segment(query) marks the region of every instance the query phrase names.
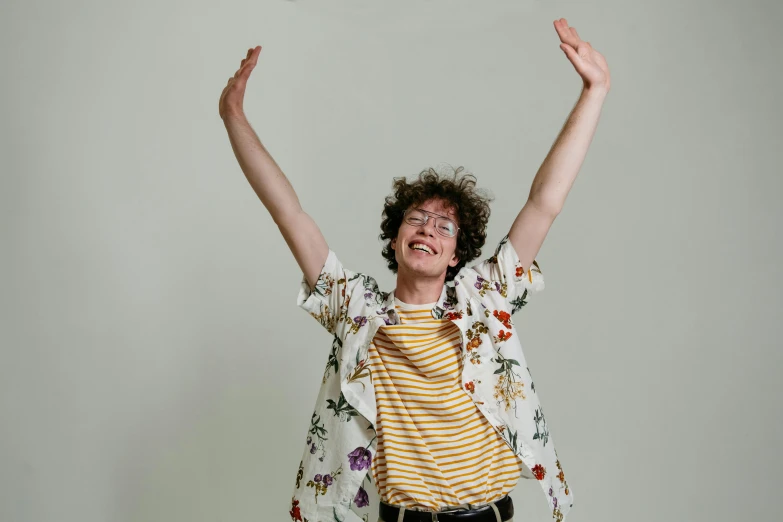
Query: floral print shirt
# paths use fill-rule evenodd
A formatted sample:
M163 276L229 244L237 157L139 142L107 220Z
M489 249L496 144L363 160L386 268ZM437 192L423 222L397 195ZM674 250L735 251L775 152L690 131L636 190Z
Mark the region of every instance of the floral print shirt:
M331 346L297 475L289 513L293 521L304 522L376 520L378 511L377 492L371 482L370 468L375 450L376 404L369 366L369 347L380 325L400 323L394 304L394 293L381 292L374 278L344 268L331 249L312 292L304 276L296 303L313 316L332 336ZM481 412L523 463L522 477L539 481L555 521L562 522L573 504L573 494L566 480L511 316L526 304L531 294L544 288L543 276L537 262L526 272L507 236L500 241L494 255L472 267L463 267L452 281L447 282L433 311L434 317L451 320L461 330L464 362L462 376L463 387Z

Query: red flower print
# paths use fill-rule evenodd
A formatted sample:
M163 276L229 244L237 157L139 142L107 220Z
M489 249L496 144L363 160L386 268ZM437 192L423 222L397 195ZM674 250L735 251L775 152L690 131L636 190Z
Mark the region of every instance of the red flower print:
M511 317L508 312L495 310L493 313L494 317L498 319L507 329L511 329L511 325L510 323Z
M534 475L537 480L543 480L545 476L546 472L544 467L542 465L538 464L533 467L532 471Z
M499 341L505 341L509 339L512 335L511 332L504 332L504 330L500 330L498 337Z
M451 320L461 319L462 317L462 312L448 312L446 315L446 319Z
M522 266L518 266L517 265L515 274L517 278L521 277L524 273L524 269Z
M475 392L475 384L472 382L474 381L471 381L465 384L465 388L468 392L473 393Z
M294 520L300 522L302 522L302 516L301 518L300 508L298 507L299 501L295 499L292 499L292 509L289 513L293 521Z

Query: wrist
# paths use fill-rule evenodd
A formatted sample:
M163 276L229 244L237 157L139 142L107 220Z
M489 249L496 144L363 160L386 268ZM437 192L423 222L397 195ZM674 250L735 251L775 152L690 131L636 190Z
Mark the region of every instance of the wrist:
M582 91L582 95L586 97L593 98L602 99L606 97L609 91L609 88L602 86L584 86Z
M229 125L236 122L242 122L247 120L246 116L241 108L236 109L227 109L222 118L225 125Z

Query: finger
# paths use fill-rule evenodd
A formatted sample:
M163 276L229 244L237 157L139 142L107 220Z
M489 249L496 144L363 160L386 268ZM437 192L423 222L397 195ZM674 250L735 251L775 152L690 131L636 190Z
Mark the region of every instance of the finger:
M251 57L248 59L253 62L253 64L257 63L258 58L260 54L262 47L260 46L256 46L252 51Z
M244 96L244 95L249 77L249 73L245 74L244 74L237 79L235 83L235 88L243 94L240 95Z
M240 64L240 68L250 59L254 52L255 48L252 48L248 50L248 51L245 58L241 60Z
M245 64L238 69L236 71L233 78L236 79L240 78L242 75L245 68Z
M581 61L580 57L574 49L574 48L567 44L561 44L560 47L564 52L569 60L575 65Z
M554 21L554 26L558 35L563 42L567 35L564 26L563 27L562 19Z
M565 19L561 19L555 22L555 27L561 42L565 43L573 47L577 46L579 39L574 36L569 28Z
M261 47L259 46L253 49L253 54L245 62L244 66L248 68L248 73L254 68L257 63L259 54L260 56Z
M589 42L580 41L576 49L577 53L581 58L585 59L589 57L592 53L592 49Z
M256 64L258 56L262 47L258 46L248 50L248 58L243 59L241 62L240 68L236 71L233 77L229 78L229 82L243 78L246 80L252 70Z
M561 23L564 31L568 37L573 38L573 36L571 33L571 29L566 19L565 18L561 18Z
M246 61L239 71L237 77L240 78L247 78L255 66L255 63L250 61Z
M258 55L260 52L260 46L250 50L248 57L242 60L240 68L237 72L239 76L244 73L243 68L248 67L252 70L252 68L257 64Z
M242 85L247 82L253 69L254 69L255 65L253 62L246 62L244 66L238 72L237 81L242 83Z
M569 42L570 45L575 48L578 48L582 41L579 37L575 29L576 28L570 27L569 31L571 35L571 39Z

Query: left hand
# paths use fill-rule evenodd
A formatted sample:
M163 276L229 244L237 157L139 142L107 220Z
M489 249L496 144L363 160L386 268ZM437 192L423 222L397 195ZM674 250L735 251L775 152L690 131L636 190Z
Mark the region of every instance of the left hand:
M582 78L586 89L601 89L608 92L610 88L610 76L608 66L603 56L597 51L593 49L589 42L582 41L574 27L569 27L565 18L554 21L554 25L562 43L560 47L565 53L567 57Z

